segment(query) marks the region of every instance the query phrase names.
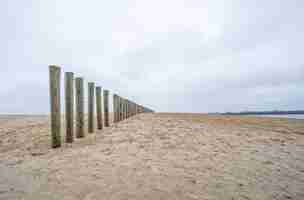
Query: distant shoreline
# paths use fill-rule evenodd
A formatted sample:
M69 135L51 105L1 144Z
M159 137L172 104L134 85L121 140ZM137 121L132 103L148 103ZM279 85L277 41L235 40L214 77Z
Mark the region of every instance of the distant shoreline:
M304 115L304 111L300 110L298 111L264 111L258 112L252 111L240 112L236 113L232 112L222 113L222 115Z

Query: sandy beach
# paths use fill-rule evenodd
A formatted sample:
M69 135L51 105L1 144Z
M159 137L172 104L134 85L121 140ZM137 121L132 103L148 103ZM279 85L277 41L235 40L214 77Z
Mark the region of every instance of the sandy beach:
M197 114L155 113L137 115L119 123L92 134L88 134L82 139L75 139L74 144L67 144L63 142L62 148L50 149L50 133L49 118L45 116L0 116L0 200L24 199L29 200L95 200L105 199L109 200L124 199L155 199L224 200L265 200L275 199L280 200L291 199L300 200L304 199L304 120L209 115ZM61 136L64 141L64 128Z

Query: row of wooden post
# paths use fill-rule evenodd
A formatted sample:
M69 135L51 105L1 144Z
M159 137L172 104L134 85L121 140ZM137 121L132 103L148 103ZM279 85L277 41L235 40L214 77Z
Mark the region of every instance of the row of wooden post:
M74 139L74 98L76 103L76 137L79 138L85 137L85 130L84 123L85 125L84 114L84 82L82 77L78 77L74 78L73 72L65 72L65 110L66 132L66 143L72 143ZM59 66L49 65L50 95L51 117L51 127L52 147L56 148L61 146L61 108L60 92L61 82L60 84L61 76L61 70ZM104 115L102 115L102 89L99 85L95 87L95 82L88 82L88 133L94 133L95 104L96 104L97 127L99 130L103 129L103 121L105 127L110 126L109 109L109 90L103 90L103 107ZM116 123L133 115L144 112L153 112L152 110L137 104L129 100L122 98L115 94L113 96L113 102L114 122ZM75 92L74 89L74 79L75 81ZM96 92L96 103L95 100L95 90Z
M128 118L134 115L147 112L152 112L154 111L143 106L136 104L136 103L129 100L121 97L115 94L113 96L113 105L114 119L114 123L116 123L123 120Z

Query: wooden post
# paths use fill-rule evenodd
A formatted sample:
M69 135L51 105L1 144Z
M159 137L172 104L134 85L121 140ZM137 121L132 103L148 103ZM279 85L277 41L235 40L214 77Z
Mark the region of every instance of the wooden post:
M104 90L104 113L105 117L104 115L105 121L105 126L108 127L109 127L109 105L108 100L109 92L108 90Z
M49 66L50 96L50 104L51 110L50 108L51 114L51 128L52 148L56 148L61 146L61 121L60 100L60 76L61 72L60 71L60 67L52 65L50 66Z
M74 104L74 96L73 77L73 72L66 72L65 75L65 109L66 127L66 142L68 143L72 143L74 138L73 139L74 135L74 110L73 112Z
M118 120L121 121L122 119L121 115L122 111L121 108L122 110L121 103L121 98L119 95L118 100L118 106L119 110L118 115Z
M117 96L115 93L113 96L113 109L114 119L114 123L117 123L118 120L116 119L118 118L117 115L117 110L118 112L117 105Z
M123 113L124 111L123 100L122 96L120 102L121 100L121 119L123 122L124 118Z
M83 78L79 77L78 76L75 80L76 96L76 137L79 138L86 136L84 134L84 91L83 82Z
M117 117L117 122L120 122L121 120L121 115L120 117L121 110L120 103L121 105L121 100L120 96L117 96L117 104L116 102L117 110L117 115L116 113Z
M94 131L94 94L95 86L94 82L89 82L88 85L88 131L89 133L93 133Z
M136 115L136 103L134 103L134 115Z
M127 119L127 101L128 100L124 99L124 109L125 107L124 112L124 119Z
M127 98L126 103L126 109L127 107L126 112L126 117L129 118L129 100Z
M97 117L97 126L100 131L103 127L102 111L102 100L101 95L102 91L101 87L96 87L96 101Z
M119 97L117 94L115 98L117 100L115 101L116 103L115 102L116 107L115 105L116 109L116 122L119 122Z
M113 115L114 119L113 117L113 122L116 123L116 104L115 106L116 102L116 94L113 94L113 113L114 117Z
M123 98L119 97L119 121L122 121L122 99Z
M140 115L141 111L142 106L140 104L138 107L138 112Z
M123 122L124 118L124 100L125 99L121 98L121 119Z
M125 103L124 105L125 99L123 98L121 98L121 117L123 121L125 118L125 114L124 116L125 112Z
M116 95L116 100L117 114L116 113L117 117L117 119L116 117L118 123L120 121L119 118L120 107L119 106L119 97L120 96Z
M128 117L131 117L131 104L129 100L128 103Z
M132 110L133 106L132 108L132 102L130 102L130 117L132 117Z

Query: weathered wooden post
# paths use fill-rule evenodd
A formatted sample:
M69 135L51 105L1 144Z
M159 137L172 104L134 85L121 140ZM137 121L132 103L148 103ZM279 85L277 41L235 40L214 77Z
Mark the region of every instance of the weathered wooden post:
M117 119L116 117L117 122L121 121L119 119L120 106L119 108L119 97L120 96L116 95L116 105L117 109L116 107L117 111L116 115Z
M119 122L119 97L120 96L116 95L116 105L115 103L116 107L116 122Z
M138 112L140 115L141 111L142 106L140 104L138 107Z
M120 121L123 121L123 99L124 98L120 97Z
M50 98L50 104L51 110L50 108L51 114L51 128L52 148L56 148L61 146L61 121L60 100L60 77L61 73L60 71L60 67L52 65L49 66L49 70Z
M127 112L127 106L126 101L128 100L124 99L124 119L127 119L127 114L126 116Z
M124 105L124 98L121 98L122 112L121 117L122 115L122 120L126 119L124 117L125 106Z
M136 103L134 103L134 115L136 115Z
M119 97L119 105L120 109L119 116L120 121L124 120L123 119L122 115L123 111L122 101L122 97Z
M127 98L126 102L127 112L126 110L127 115L126 113L127 118L129 118L129 100Z
M124 99L124 119L128 118L126 116L127 112L126 114L127 110L126 99Z
M114 122L117 123L118 121L118 106L117 108L118 99L116 94L114 94L113 97L113 102L114 116Z
M133 116L133 102L131 100L130 105L130 116Z
M123 99L123 118L125 121L126 117L126 99Z
M96 87L96 101L97 117L97 126L99 130L100 128L100 131L103 127L102 111L102 100L101 95L102 91L101 87Z
M132 102L128 101L128 117L131 117L131 103Z
M83 82L83 78L79 77L78 76L75 80L76 98L76 137L79 138L86 136L84 134L84 91Z
M118 120L116 119L118 118L117 115L117 110L118 112L117 107L117 95L115 94L113 94L113 109L114 119L114 123L117 123Z
M65 109L66 127L66 142L68 143L72 143L74 138L74 129L74 110L73 112L74 106L74 97L73 76L73 72L66 72L65 75Z
M108 100L109 92L108 90L104 90L104 113L105 117L104 115L105 121L105 127L109 127L109 104Z
M88 131L89 133L93 133L94 131L94 94L95 86L94 82L89 82L88 85Z
M125 99L125 109L126 107L125 112L125 119L129 118L128 117L128 101L129 100Z
M116 107L116 122L119 122L119 114L120 110L119 103L119 97L117 94L115 98L116 98L116 105L115 103Z
M119 108L118 115L118 121L121 121L122 119L121 115L122 113L121 99L120 95L119 97L118 95L118 110Z
M120 97L120 121L123 121L123 99L124 98Z

